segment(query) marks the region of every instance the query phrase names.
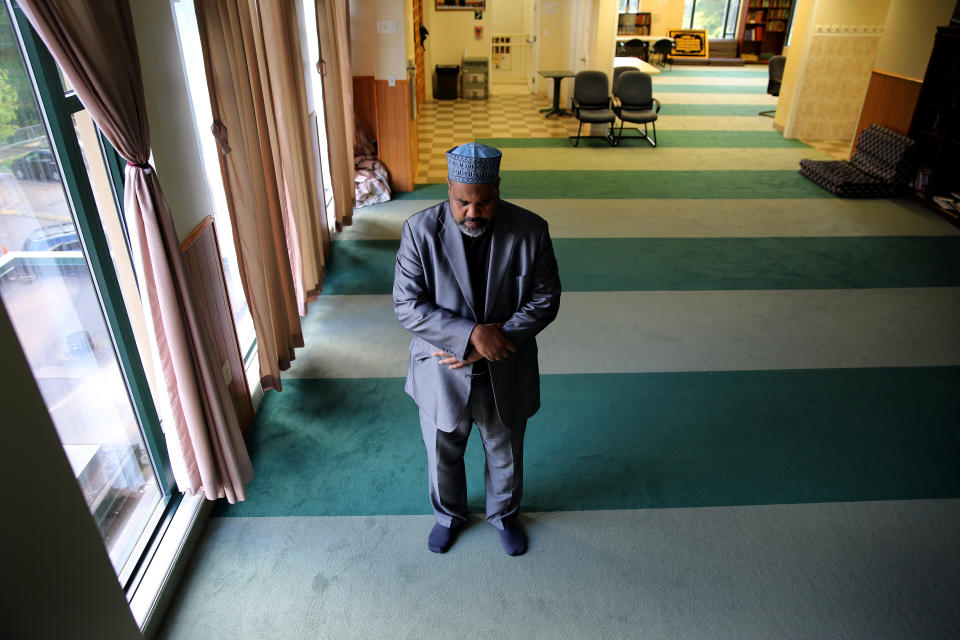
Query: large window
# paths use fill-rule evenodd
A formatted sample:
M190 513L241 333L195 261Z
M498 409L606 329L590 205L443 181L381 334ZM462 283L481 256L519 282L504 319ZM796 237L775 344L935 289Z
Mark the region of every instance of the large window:
M211 210L221 254L223 269L241 353L247 361L252 357L255 344L255 333L252 318L242 286L229 214L219 161L217 144L210 128L213 120L205 74L202 50L193 2L189 0L178 0L172 4L179 41L184 71L186 76L205 176L211 201Z
M0 300L8 313L74 473L122 585L132 587L135 568L175 489L158 414L158 396L150 390L154 359L118 203L122 201L119 157L104 139L15 4L0 4Z
M685 28L698 29L706 29L710 38L736 38L737 26L740 4L740 0L686 0L684 12L683 24Z

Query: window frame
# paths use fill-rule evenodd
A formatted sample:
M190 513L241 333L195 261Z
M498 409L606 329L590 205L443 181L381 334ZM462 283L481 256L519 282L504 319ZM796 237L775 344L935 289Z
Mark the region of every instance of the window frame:
M721 31L720 39L736 39L738 35L739 19L744 7L744 0L724 0L724 16L723 25ZM694 29L694 22L696 15L696 10L697 0L688 0L692 3L688 28ZM738 3L737 11L732 25L730 25L730 5L734 2Z
M168 453L159 415L151 391L130 320L127 314L120 285L74 126L72 116L86 110L74 91L64 91L55 61L15 0L4 0L4 9L8 12L40 109L53 154L58 164L67 201L82 245L126 387L161 493L160 503L142 536L144 549L150 549L159 523L167 519L178 491ZM119 212L123 210L123 168L125 161L96 128ZM141 551L139 558L132 556L118 578L131 597L147 553ZM129 256L130 242L121 213L121 221Z

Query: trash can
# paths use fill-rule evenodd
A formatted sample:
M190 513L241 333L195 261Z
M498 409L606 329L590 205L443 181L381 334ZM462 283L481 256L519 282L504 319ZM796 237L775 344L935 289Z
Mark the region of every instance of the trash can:
M436 65L435 99L444 100L456 100L458 96L459 65Z

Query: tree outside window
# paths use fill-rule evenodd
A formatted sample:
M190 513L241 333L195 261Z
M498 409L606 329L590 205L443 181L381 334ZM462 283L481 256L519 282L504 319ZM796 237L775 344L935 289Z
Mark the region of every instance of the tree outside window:
M736 34L738 13L740 6L740 0L686 0L684 12L683 24L692 29L703 29L707 31L709 38L733 38Z

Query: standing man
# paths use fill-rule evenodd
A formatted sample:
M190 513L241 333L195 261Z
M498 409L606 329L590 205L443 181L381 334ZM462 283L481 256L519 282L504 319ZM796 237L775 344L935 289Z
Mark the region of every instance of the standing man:
M419 406L422 433L427 453L430 498L437 522L428 536L428 549L440 554L448 550L467 517L467 495L463 456L473 422L478 425L486 457L485 476L487 520L498 529L503 547L510 556L525 553L528 540L517 519L522 491L523 436L527 420L540 406L536 335L558 315L561 286L547 223L536 214L499 199L500 150L473 142L448 151L448 200L414 214L404 224L395 273L393 295L395 312L402 326L413 333L405 390Z

